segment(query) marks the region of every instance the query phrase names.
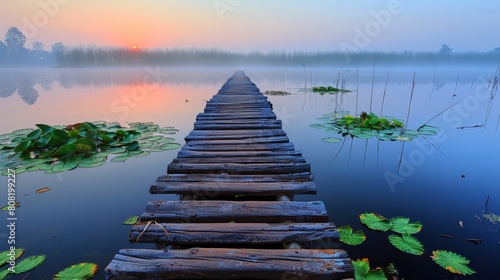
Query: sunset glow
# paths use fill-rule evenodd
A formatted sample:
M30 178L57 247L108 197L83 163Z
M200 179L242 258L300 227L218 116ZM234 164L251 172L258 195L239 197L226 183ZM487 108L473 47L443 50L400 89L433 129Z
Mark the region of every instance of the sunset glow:
M67 1L52 0L48 1L12 1L0 10L0 37L12 26L18 27L27 37L26 45L30 46L35 41L41 41L47 50L57 41L69 46L89 45L110 46L128 46L133 49L139 49L129 42L140 42L140 49L160 48L216 48L240 52L284 50L293 51L337 50L348 44L363 50L439 50L440 44L448 44L456 50L471 50L488 51L500 46L500 39L490 36L496 32L495 25L490 23L496 19L500 1L484 0L481 5L465 1L455 4L457 9L449 9L450 1L435 3L429 9L429 2L404 0L376 1L314 1L269 1L256 0L248 1L170 1L79 0ZM463 20L464 11L467 15L470 20ZM463 41L465 34L469 37Z

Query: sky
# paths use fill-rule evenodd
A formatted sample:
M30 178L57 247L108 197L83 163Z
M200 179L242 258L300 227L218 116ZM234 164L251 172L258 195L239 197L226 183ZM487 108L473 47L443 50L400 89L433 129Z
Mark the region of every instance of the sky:
M18 27L28 38L26 47L31 48L33 41L41 41L48 50L56 41L68 46L93 45L119 47L129 47L136 45L140 48L215 48L237 52L266 51L320 51L343 50L388 51L438 51L442 44L447 44L456 51L488 51L500 46L500 39L498 35L500 0L471 1L459 0L385 0L381 1L367 0L184 0L36 0L11 1L2 0L0 4L0 39L5 40L5 32L12 26Z

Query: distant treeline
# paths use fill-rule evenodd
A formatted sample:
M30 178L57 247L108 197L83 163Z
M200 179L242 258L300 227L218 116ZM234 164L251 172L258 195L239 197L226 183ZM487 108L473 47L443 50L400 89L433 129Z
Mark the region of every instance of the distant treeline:
M61 41L52 45L50 51L44 50L44 45L40 42L34 41L31 50L25 46L26 38L22 32L15 27L10 27L5 36L5 42L0 41L0 67L48 66L64 68L89 67L153 66L230 66L239 65L277 67L300 67L304 65L311 67L345 67L368 66L399 66L403 65L412 66L426 65L447 66L465 66L479 64L484 64L496 66L500 65L500 47L488 52L455 52L448 45L443 44L440 50L435 52L415 52L411 51L395 52L351 51L317 51L313 52L297 51L288 52L284 51L257 52L244 53L234 52L217 49L145 49L90 46L67 47Z
M166 66L226 66L237 65L283 67L301 67L301 65L327 67L340 67L347 66L351 67L371 65L384 66L395 66L406 65L410 66L427 65L439 65L462 66L480 64L500 65L500 51L482 52L452 52L448 53L434 52L370 52L366 51L358 52L325 51L311 52L304 52L298 51L292 52L280 51L240 53L225 51L218 49L158 49L138 50L122 48L82 47L75 47L57 51L54 55L58 67L97 67L153 65Z

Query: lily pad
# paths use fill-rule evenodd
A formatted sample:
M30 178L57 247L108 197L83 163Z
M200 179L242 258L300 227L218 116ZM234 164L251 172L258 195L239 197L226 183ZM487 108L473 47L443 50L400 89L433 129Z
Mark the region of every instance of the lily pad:
M351 245L358 245L362 243L366 240L366 236L364 235L363 231L359 230L355 232L353 232L353 230L350 225L346 225L348 226L344 226L337 228L337 230L340 236L340 241L346 244Z
M364 213L359 216L360 218L361 223L365 224L367 227L373 230L386 231L390 229L392 225L388 219L378 214L372 213Z
M139 218L139 216L132 216L128 218L121 223L125 225L129 225L136 224L138 222Z
M31 270L39 266L45 261L46 257L45 255L35 255L24 259L17 263L15 271L13 274L20 274Z
M78 163L74 162L70 162L66 163L62 162L59 162L54 165L53 165L51 169L54 172L58 172L56 173L67 171L74 169L78 166Z
M9 205L6 205L2 207L1 210L2 211L7 211L10 209L8 208L12 206ZM13 207L18 208L16 207L20 207L20 202L15 202L13 206Z
M180 144L176 143L171 143L167 144L163 144L159 146L158 145L158 150L159 149L163 151L171 150L180 148L181 146Z
M8 250L0 252L0 267L7 263L10 259L11 256L8 254L11 254L12 251L11 250ZM14 254L14 259L18 259L24 252L25 251L24 248L16 248L14 251L13 256Z
M55 275L54 280L65 280L72 279L85 280L90 279L94 277L97 271L98 267L96 264L92 263L79 263L66 268Z
M417 255L422 255L424 251L424 248L421 242L419 241L414 237L410 235L405 233L402 237L395 235L391 235L388 237L391 244L393 245L400 250L410 254Z
M414 223L409 223L410 219L405 217L395 217L390 220L392 227L391 225L391 230L395 232L403 234L405 233L410 234L414 234L420 232L422 228L422 224L418 221Z
M110 161L113 162L124 162L132 157L132 156L127 153L126 154L120 155L117 156L112 158Z
M468 266L470 260L456 253L444 250L437 250L432 252L433 254L431 257L437 264L449 271L453 273L464 275L470 275L476 273L473 269Z
M358 280L387 280L387 278L384 274L382 270L383 269L378 268L371 270L369 264L369 259L365 258L361 260L358 260L352 262L354 269L355 275L355 279Z
M327 138L322 138L323 143L324 142L331 143L341 143L343 140L339 138L333 137L325 137Z

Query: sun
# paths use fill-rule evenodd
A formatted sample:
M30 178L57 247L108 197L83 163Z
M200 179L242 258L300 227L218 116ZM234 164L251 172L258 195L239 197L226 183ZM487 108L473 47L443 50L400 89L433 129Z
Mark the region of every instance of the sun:
M139 49L137 45L132 45L131 50L133 51L137 51Z

